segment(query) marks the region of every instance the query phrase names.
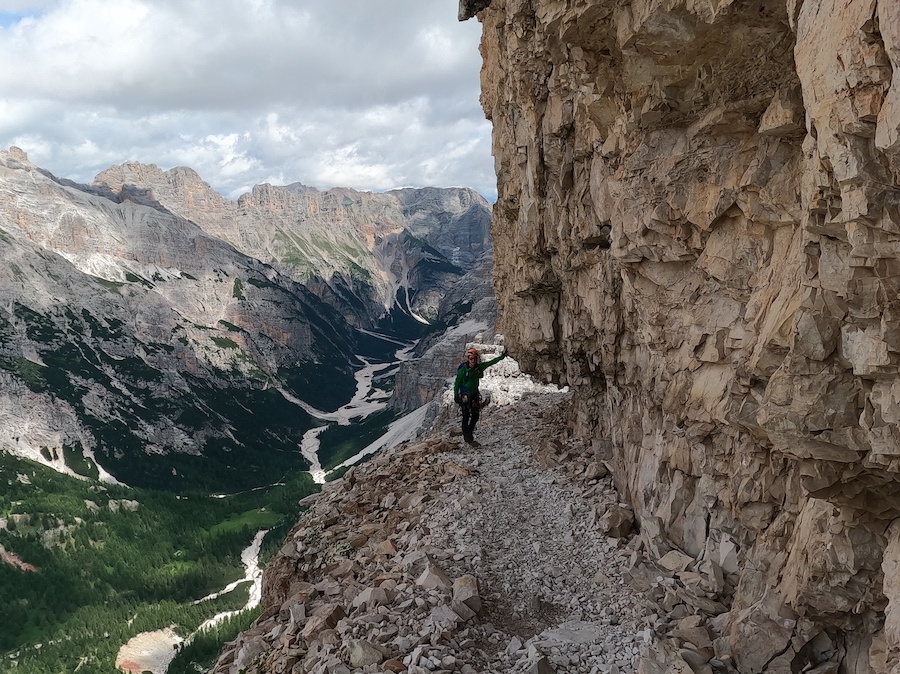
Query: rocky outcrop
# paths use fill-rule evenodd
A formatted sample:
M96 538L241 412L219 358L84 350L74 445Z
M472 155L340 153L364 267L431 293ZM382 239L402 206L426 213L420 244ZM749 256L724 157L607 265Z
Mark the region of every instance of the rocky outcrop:
M151 204L195 222L207 233L229 242L242 252L264 262L309 287L357 325L371 328L393 311L433 319L441 297L489 247L490 208L484 198L468 188L401 189L381 194L338 188L322 191L297 183L286 186L259 185L233 202L218 194L191 169L181 166L165 172L154 166L131 162L109 168L95 178L94 189L113 198Z
M607 441L618 486L639 519L648 562L676 551L685 558L681 587L702 573L714 579L707 603L684 604L675 588L663 594L656 651L645 660L645 671L890 671L900 660L896 580L900 467L900 350L897 316L900 265L900 5L882 0L697 1L693 0L497 0L462 4L461 17L476 10L483 25L482 103L493 124L499 195L492 223L501 332L527 371L573 386L579 406L573 427L600 445ZM686 611L701 617L710 638L702 646L674 628Z

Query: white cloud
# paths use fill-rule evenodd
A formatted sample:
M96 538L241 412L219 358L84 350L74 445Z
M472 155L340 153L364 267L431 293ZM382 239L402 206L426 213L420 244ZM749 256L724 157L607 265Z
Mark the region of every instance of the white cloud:
M19 15L27 15L38 14L46 8L56 4L57 0L0 0L0 12Z
M456 21L456 2L345 0L335 4L307 0L75 0L0 2L0 11L26 16L0 31L0 145L19 144L36 163L63 177L86 182L110 164L133 160L168 167L187 164L228 197L263 181L301 182L319 187L342 186L379 190L402 185L467 185L493 199L495 187L490 149L490 129L478 104L480 23Z

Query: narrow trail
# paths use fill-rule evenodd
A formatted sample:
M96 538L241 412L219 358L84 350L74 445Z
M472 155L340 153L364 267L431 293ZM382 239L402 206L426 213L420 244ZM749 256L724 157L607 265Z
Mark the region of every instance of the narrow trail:
M569 433L565 420L570 412L571 394L537 385L521 375L515 362L508 359L489 369L481 387L490 389L492 400L474 434L483 445L475 448L460 441L457 408L446 399L429 434L380 453L306 499L307 510L265 572L262 618L222 652L213 674L234 674L243 668L263 674L287 671L316 674L634 674L650 639L653 616L642 596L622 580L634 554L635 540L627 516L622 527L611 524L623 509L601 457Z
M422 525L433 533L423 542L445 549L454 549L469 562L463 571L477 576L487 611L479 618L498 631L488 637L486 671L506 672L527 671L543 653L556 672L632 672L643 641L641 598L623 581L621 573L632 552L621 540L605 536L596 525L605 508L617 502L610 478L571 479L561 466L547 471L535 459L536 444L547 443L559 431L550 429L546 417L558 417L563 394L537 396L496 411L481 422L475 433L482 446L452 453L452 460L472 473L447 485L433 509L425 508Z

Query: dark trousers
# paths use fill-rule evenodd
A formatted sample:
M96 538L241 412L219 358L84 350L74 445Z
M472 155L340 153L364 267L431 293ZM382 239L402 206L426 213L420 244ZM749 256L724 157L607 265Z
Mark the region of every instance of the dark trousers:
M478 403L473 403L461 405L462 415L462 429L464 440L470 443L473 439L474 430L480 414Z

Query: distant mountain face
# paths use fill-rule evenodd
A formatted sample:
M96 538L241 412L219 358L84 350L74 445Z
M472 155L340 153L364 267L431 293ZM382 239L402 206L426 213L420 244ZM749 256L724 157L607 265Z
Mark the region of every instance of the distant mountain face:
M299 185L280 188L261 185L235 203L219 196L190 169L160 170L152 166L126 164L103 172L91 186L60 180L30 163L23 151L13 148L0 156L0 449L82 474L106 476L137 486L217 488L256 486L306 464L298 449L303 433L317 423L297 402L330 412L349 400L356 389L352 370L361 363L356 355L386 357L398 347L359 328L381 327L393 336L411 335L426 317L437 316L440 301L489 246L489 208L481 197L467 189L405 189L382 195L342 190L319 191Z
M290 397L330 411L347 401L356 389L352 370L357 354L372 353L379 345L349 325L342 315L304 286L139 194L111 200L99 190L57 180L29 162L22 151L0 152L0 408L0 449L51 464L64 471L80 465L82 474L108 473L127 484L161 486L248 485L279 477L288 466L304 465L298 450L299 438L315 422Z
M235 202L220 196L190 168L176 168L165 172L152 165L125 163L98 174L93 187L112 198L136 200L196 222L206 233L229 242L238 250L303 283L357 326L400 328L404 321L435 318L441 298L490 246L490 206L481 196L469 189L403 189L381 194L340 188L323 191L297 184L281 187L261 184Z
M458 366L464 361L466 345L480 337L487 342L495 338L496 318L496 300L492 285L493 256L489 251L476 261L473 267L440 301L437 319L440 328L419 341L412 352L413 359L401 364L396 375L394 390L390 403L392 408L404 411L410 411L433 400L452 380Z

